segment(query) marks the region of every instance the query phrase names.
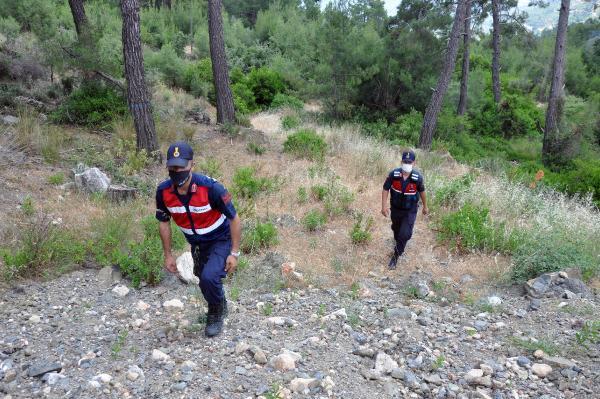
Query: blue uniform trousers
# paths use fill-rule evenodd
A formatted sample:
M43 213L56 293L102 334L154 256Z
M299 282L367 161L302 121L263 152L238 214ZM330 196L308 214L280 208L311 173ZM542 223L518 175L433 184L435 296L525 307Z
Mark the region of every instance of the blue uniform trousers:
M403 254L407 243L412 236L413 230L417 215L418 207L415 206L414 209L404 210L400 210L393 208L391 210L391 217L392 223L391 227L394 234L395 246L394 256L398 257Z
M204 297L209 304L218 304L223 301L224 295L222 279L226 277L225 266L227 258L231 251L232 244L230 236L225 238L204 243L192 244L192 255L194 262L194 273L200 280L199 284Z

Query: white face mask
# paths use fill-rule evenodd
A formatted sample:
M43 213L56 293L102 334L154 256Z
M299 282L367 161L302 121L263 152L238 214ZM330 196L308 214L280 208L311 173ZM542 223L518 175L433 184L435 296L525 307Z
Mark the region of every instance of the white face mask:
M414 165L410 164L403 163L402 166L402 171L406 173L410 173L412 172L413 166Z

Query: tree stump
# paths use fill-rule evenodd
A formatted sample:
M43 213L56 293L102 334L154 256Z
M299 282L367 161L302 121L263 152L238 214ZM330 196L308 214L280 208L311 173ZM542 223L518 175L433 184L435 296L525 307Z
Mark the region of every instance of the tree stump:
M137 195L137 189L123 185L110 185L106 193L107 197L113 202L119 203L122 202L134 199Z

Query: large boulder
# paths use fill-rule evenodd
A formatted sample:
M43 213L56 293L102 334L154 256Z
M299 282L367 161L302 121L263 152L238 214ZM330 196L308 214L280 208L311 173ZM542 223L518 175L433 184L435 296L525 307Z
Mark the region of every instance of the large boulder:
M584 282L577 278L571 277L564 271L559 272L545 273L537 277L526 282L524 288L526 295L532 298L557 297L560 298L566 297L567 298L574 294L580 297L587 298L591 298L591 292Z
M75 186L81 190L93 193L104 193L108 190L111 181L109 177L99 169L95 167L90 168L84 168L82 172L80 167L74 174Z

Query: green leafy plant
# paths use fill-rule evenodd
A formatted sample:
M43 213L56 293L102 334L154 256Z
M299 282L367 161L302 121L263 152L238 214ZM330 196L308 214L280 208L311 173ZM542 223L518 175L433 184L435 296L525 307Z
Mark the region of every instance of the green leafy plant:
M580 331L576 333L576 340L578 344L589 350L590 348L588 344L596 345L600 343L600 319L595 321L586 321Z
M311 188L311 194L315 199L319 201L323 201L326 197L329 191L327 186L321 185L313 185Z
M65 178L64 173L60 172L57 173L52 175L48 177L48 182L51 184L56 185L60 185L64 183Z
M372 234L371 232L373 227L373 218L369 217L364 220L364 216L362 214L358 214L355 219L356 219L354 224L350 232L350 237L353 244L358 245L367 243L371 240Z
M301 122L299 117L295 115L285 115L282 119L281 123L284 130L290 130L296 128L300 125L300 121Z
M263 155L266 151L266 147L260 144L252 142L247 143L247 151L252 154L259 155Z
M557 345L553 343L551 339L538 339L534 340L512 336L513 337L509 337L509 342L514 346L523 348L532 352L534 352L538 349L549 355L553 355L557 353L559 349Z
M273 304L269 302L267 302L262 309L263 313L265 316L269 316L272 314L273 310Z
M232 191L237 195L243 198L253 199L261 193L272 191L276 187L275 180L271 178L256 176L256 170L252 167L240 167L234 173Z
M119 333L115 342L111 347L111 357L114 359L118 358L119 355L126 341L128 334L128 329L124 329L119 332Z
M112 88L104 85L95 81L90 81L83 84L79 89L75 90L59 108L51 114L52 119L57 123L67 123L98 127L103 127L109 125L113 120L124 117L128 114L128 109L127 104L123 96Z
M198 170L203 174L211 177L215 179L219 179L222 178L221 163L217 158L213 157L204 157L197 165Z
M305 158L313 160L323 159L327 150L327 144L324 139L313 130L311 129L302 129L288 136L283 145L284 151L285 152L292 154L300 158Z
M33 199L30 195L27 195L24 199L22 204L21 205L21 211L27 216L33 216L35 212L35 208L34 204Z
M326 224L327 220L327 215L318 210L314 209L306 214L302 219L302 223L306 230L313 232L319 230Z
M303 101L293 96L281 93L277 93L273 98L271 104L271 108L283 108L285 107L297 110L302 110L304 106Z
M269 248L278 242L278 236L276 226L269 222L262 223L257 221L255 224L244 230L244 234L242 239L241 248L245 253L253 253L261 249Z
M299 187L297 190L297 195L298 203L302 204L306 203L308 199L308 195L307 191L305 187Z

